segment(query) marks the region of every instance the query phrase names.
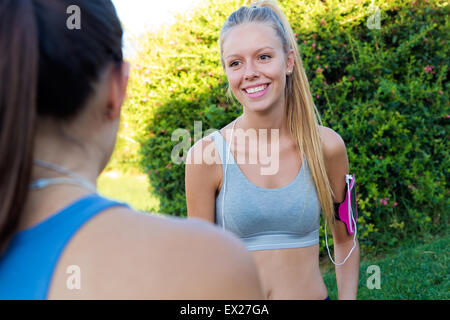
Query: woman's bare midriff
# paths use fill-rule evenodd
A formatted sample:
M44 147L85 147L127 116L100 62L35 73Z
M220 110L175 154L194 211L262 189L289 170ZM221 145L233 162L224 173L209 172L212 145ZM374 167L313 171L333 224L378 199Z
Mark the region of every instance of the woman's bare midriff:
M309 247L289 249L250 251L257 265L260 278L264 293L266 299L290 299L299 300L316 299L321 300L325 299L328 295L327 289L323 281L319 266L319 261L318 257L319 251L319 245L315 245Z

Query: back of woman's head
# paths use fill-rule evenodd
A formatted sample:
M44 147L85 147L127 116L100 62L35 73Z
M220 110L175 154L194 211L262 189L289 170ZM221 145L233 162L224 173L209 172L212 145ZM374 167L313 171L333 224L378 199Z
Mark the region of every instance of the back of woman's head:
M0 204L0 250L15 231L24 202L28 193L31 171L34 128L37 116L50 117L64 121L75 117L84 107L88 99L93 93L94 87L102 71L109 65L122 63L122 28L114 8L110 0L0 0L0 155L0 193L2 197ZM74 18L80 20L79 28L70 28L69 20ZM74 5L77 10L71 11Z

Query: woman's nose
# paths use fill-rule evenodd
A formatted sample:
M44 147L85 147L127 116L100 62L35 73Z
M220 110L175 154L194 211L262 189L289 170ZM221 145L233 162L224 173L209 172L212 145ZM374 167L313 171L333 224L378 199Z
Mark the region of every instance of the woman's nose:
M250 81L254 79L259 77L259 74L255 71L251 72L253 73L247 73L245 77L245 80Z
M254 67L250 64L248 64L245 73L245 80L249 81L259 77L259 72L256 71Z

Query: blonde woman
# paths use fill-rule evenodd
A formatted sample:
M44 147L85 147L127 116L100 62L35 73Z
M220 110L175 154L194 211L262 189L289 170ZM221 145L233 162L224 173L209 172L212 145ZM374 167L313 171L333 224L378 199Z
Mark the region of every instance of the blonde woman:
M330 299L319 268L319 231L321 210L333 234L336 261L346 261L336 265L336 274L339 299L356 299L359 268L359 248L356 238L349 234L344 223L336 219L333 203L342 203L346 195L346 174L350 173L345 144L341 137L332 129L322 126L319 114L312 99L308 83L292 30L286 18L277 5L271 1L259 1L248 7L241 7L230 15L222 28L220 36L221 58L223 69L227 76L230 90L243 107L243 114L228 125L196 143L189 152L186 170L186 192L188 216L201 218L216 224L239 236L255 259L266 299ZM262 156L261 150L270 150L271 170Z

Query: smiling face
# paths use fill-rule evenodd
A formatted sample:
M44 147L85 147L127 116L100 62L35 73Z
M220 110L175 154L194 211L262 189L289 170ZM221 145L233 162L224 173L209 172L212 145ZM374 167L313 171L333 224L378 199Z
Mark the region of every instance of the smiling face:
M286 82L286 76L293 67L294 61L294 55L292 49L287 55L283 49L282 44L275 31L271 26L261 23L249 23L233 27L226 35L222 43L222 54L224 66L224 70L227 76L230 87L234 95L241 104L252 111L263 111L284 106L284 94Z

